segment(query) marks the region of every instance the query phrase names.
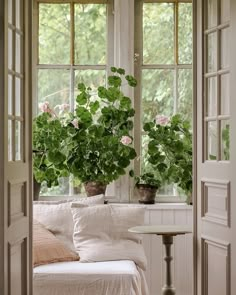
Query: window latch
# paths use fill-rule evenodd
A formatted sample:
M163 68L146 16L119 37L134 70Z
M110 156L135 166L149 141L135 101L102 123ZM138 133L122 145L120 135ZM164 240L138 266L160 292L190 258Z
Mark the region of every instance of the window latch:
M134 53L134 62L137 62L140 55L138 54L140 53Z

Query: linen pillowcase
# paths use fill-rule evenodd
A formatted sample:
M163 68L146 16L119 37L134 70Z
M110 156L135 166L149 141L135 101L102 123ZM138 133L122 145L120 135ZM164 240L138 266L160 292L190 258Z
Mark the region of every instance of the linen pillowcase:
M33 215L35 219L45 226L46 229L50 231L70 249L75 252L73 241L73 229L74 225L72 216L71 211L71 207L72 201L68 201L63 203L49 203L46 200L45 203L37 203L33 205ZM77 203L87 205L104 204L104 195L96 195L98 196L76 199L75 199L73 203Z
M73 239L75 248L80 257L80 262L92 262L118 260L132 260L145 271L147 263L143 247L141 243L141 239L140 235L128 232L129 228L134 226L143 225L145 209L136 207L135 208L123 206L110 205L102 206L92 206L88 207L77 204L72 204L71 210L73 215L74 223L74 232Z
M38 221L34 220L33 225L33 253L34 267L37 266L56 262L69 261L74 261L79 260L79 256L72 252L64 246L62 242L59 240L41 224Z

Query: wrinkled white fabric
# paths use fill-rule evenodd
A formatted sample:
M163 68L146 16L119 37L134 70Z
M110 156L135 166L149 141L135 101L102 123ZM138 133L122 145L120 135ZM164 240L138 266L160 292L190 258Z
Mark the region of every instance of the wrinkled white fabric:
M145 271L147 264L146 258L141 241L141 236L139 235L128 232L129 228L134 226L143 225L145 209L143 208L136 208L112 205L101 206L101 205L86 207L75 204L71 208L75 225L73 238L76 251L79 254L81 262L95 262L102 261L125 260L132 260L141 268Z
M148 290L143 271L141 269L137 268L133 261L123 260L125 261L115 261L91 263L67 262L55 263L41 266L34 268L34 278L33 287L34 295L148 295Z

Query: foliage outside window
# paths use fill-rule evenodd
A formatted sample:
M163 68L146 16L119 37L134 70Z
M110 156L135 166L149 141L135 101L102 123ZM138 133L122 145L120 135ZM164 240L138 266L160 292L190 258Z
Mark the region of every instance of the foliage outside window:
M135 41L136 71L135 76L138 77L139 83L136 94L140 99L137 103L136 108L140 106L140 118L136 119L136 125L139 124L141 137L136 139L136 145L141 153L140 162L136 164L135 171L142 174L151 170L146 157L149 140L150 140L143 128L144 124L154 120L157 115L163 115L170 117L176 113L180 113L183 119L192 121L192 5L191 1L163 1L152 1L140 0L136 10L136 15L142 16L136 19L136 27L141 28L136 33ZM179 193L171 185L160 188L159 195L178 195Z
M36 105L48 101L51 107L57 109L58 105L69 104L72 111L76 105L76 98L78 94L77 84L84 83L93 90L99 85L105 85L106 75L106 70L108 62L108 44L112 43L108 29L108 14L109 8L105 1L96 1L96 3L89 1L85 4L78 1L74 1L59 3L48 3L39 1L37 6L38 24L37 32L38 46L36 50L37 54L36 77L36 96L37 100ZM45 185L42 189L42 194L69 194L69 189L68 180L62 178L58 181L62 185L48 189ZM39 113L37 108L36 113Z

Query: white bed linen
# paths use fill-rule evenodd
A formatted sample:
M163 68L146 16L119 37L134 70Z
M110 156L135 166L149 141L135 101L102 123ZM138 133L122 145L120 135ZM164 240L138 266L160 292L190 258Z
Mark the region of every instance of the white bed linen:
M34 295L148 295L147 286L143 271L137 267L133 261L125 260L120 261L111 261L91 263L82 263L77 261L71 262L63 262L44 265L34 268L34 279L33 283Z

